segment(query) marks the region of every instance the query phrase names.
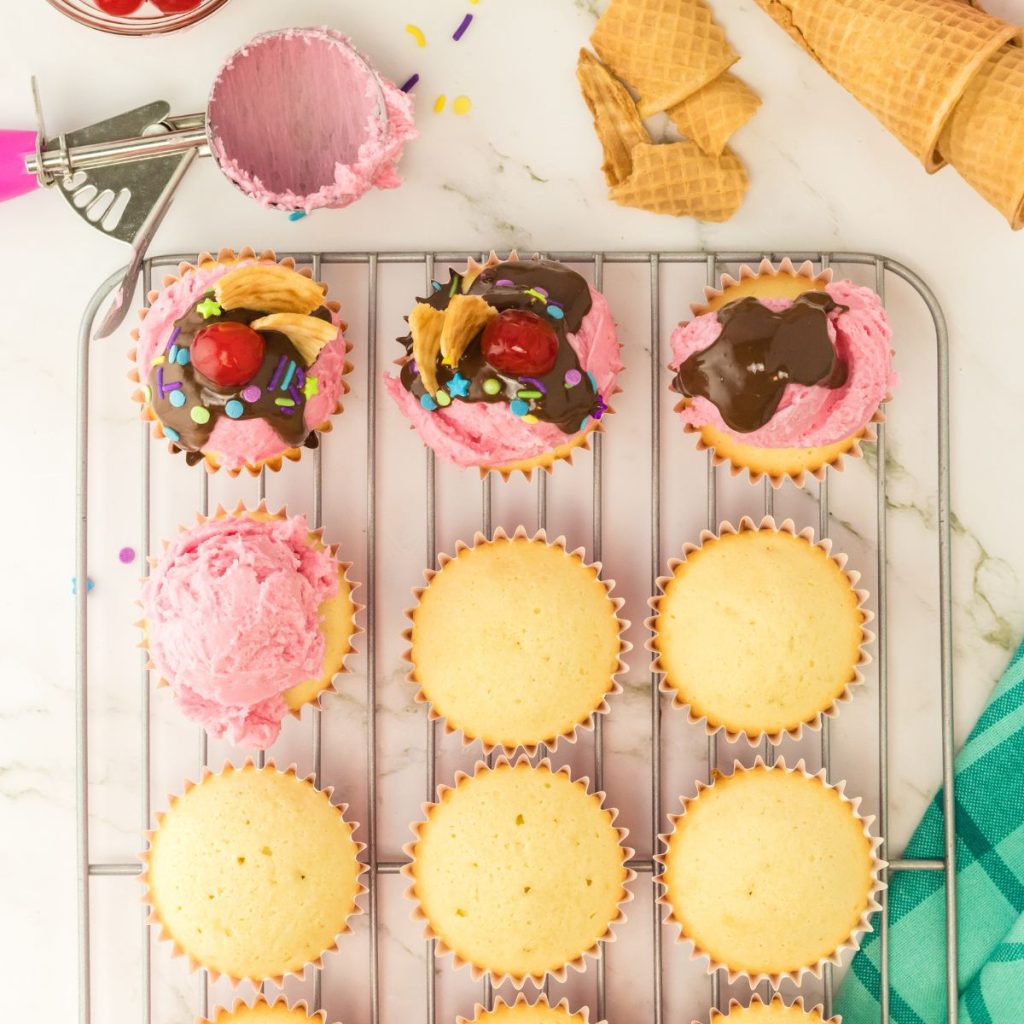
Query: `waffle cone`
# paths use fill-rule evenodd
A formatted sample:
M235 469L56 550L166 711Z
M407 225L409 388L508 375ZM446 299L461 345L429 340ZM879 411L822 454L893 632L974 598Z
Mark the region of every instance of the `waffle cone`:
M695 142L706 155L718 157L722 155L731 136L749 120L761 105L760 97L744 82L730 73L724 73L677 105L668 109L668 115L681 134Z
M937 147L942 130L967 87L993 54L1021 32L1018 28L958 0L844 0L840 3L823 4L816 0L757 0L759 5L920 160L930 173L944 164Z
M939 147L943 159L948 160L974 189L1003 215L1016 231L1024 225L1024 119L1020 116L1024 103L1024 48L1008 44L992 55L981 70L972 80L948 122L940 140Z
M707 156L694 141L685 140L676 143L655 145L641 144L633 150L633 172L630 177L609 191L610 197L620 205L679 216L692 216L699 220L719 222L729 219L741 205L749 183L745 167L728 147L720 157Z
M639 112L646 117L675 105L707 84L734 64L740 58L726 40L723 30L714 22L711 10L702 0L612 0L592 33L591 42L601 59L621 78L636 88L640 94Z

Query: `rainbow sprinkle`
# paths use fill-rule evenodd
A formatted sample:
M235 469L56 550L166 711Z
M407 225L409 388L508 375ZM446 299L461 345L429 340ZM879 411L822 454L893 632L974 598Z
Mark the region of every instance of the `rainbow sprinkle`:
M453 102L453 110L456 115L464 115L469 113L472 107L472 103L468 96L460 95Z
M453 34L452 39L457 42L462 38L472 21L474 16L467 13Z
M436 98L433 109L435 113L439 113L443 111L446 101L446 96L443 93Z
M419 82L421 76L417 73L413 73L400 88L403 93L409 93L415 85Z
M406 32L413 36L418 46L422 48L426 46L426 39L424 34L420 28L413 24L408 24L404 27Z

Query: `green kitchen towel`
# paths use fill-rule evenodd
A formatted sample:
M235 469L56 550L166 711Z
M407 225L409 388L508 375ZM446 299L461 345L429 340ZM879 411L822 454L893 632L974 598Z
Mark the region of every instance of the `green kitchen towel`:
M1024 1024L1024 642L1014 656L955 763L958 884L960 1021L964 1024ZM892 1024L946 1024L944 877L941 871L902 871L891 874L888 894L891 1010ZM875 1024L879 1021L880 947L876 923L855 956L837 997L835 1009L846 1024ZM929 859L944 856L941 790L932 802L906 849L905 857Z

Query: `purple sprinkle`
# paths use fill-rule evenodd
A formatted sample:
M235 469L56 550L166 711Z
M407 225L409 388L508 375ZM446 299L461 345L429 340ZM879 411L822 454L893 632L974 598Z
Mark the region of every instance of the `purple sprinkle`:
M306 376L305 371L300 367L298 367L296 373L296 382L299 388L303 388L305 384Z
M593 418L596 420L600 420L608 407L604 401L602 396L598 393L597 398L597 406L592 414Z
M287 357L282 355L279 360L273 376L268 386L269 390L274 390L281 377L284 372L285 367L289 361Z
M241 393L241 397L246 401L252 403L258 401L261 396L261 392L260 388L254 385L249 385Z
M407 93L417 84L420 78L419 73L414 73L401 87L401 92Z
M127 546L120 549L118 556L121 563L126 564L130 564L135 560L136 554L134 548Z
M462 21L454 33L452 37L454 41L459 41L465 33L473 19L473 14L467 14Z
M169 393L178 390L182 388L181 382L170 382L163 387L164 393Z
M533 290L541 294L547 301L549 293L545 288L538 286L534 286Z
M165 349L165 352L169 352L171 348L175 345L176 340L180 333L180 327L175 327Z
M582 374L577 369L571 369L566 372L564 377L566 386L573 387L579 384L582 380Z
M302 400L302 394L297 389L294 383L290 385L288 390L290 395L296 404L300 404Z
M413 374L418 374L418 369L417 364L415 358L409 362L410 370Z
M295 410L294 407L286 406L278 406L275 411L279 412L286 415L293 415Z
M544 384L538 379L531 377L522 377L519 379L523 382L534 384L535 388L545 394L548 392Z
M515 287L515 282L509 279L500 279L495 282L496 286L503 287Z

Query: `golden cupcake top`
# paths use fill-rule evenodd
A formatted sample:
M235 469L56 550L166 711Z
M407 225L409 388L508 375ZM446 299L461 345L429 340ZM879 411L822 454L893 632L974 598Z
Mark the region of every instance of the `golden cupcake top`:
M710 787L700 787L697 797L683 801L684 813L670 818L674 831L661 838L666 850L657 857L664 866L662 903L668 907L668 918L678 924L681 939L693 942L695 954L709 957L711 967L727 967L731 979L770 980L775 986L783 976L797 982L807 970L819 975L823 962L838 963L841 952L857 945L873 911L880 908L874 895L882 888L876 851L880 841L871 837L867 821L858 815L859 802L846 799L840 786L826 784L823 774L808 776L801 761L791 770L781 761L770 769L759 759L752 769L737 765L732 775L718 777Z
M250 1006L241 1000L237 1000L232 1008L218 1007L211 1019L198 1022L198 1024L311 1024L326 1024L326 1013L322 1010L316 1013L309 1013L304 1001L290 1007L284 997L280 997L272 1003L261 995Z
M352 839L355 826L344 819L345 808L331 803L331 789L318 790L310 779L300 779L293 769L279 771L271 764L259 769L250 763L237 769L228 764L220 774L209 774L197 785L189 784L181 796L173 798L166 813L157 816L157 827L148 834L150 848L143 854L145 899L151 908L150 921L195 967L204 967L215 977L223 975L234 981L280 981L285 974L301 975L307 964L319 964L322 954L335 949L338 936L349 930L348 919L359 910L355 900L361 892L359 853L363 846Z
M623 918L621 907L631 897L625 885L634 875L625 863L633 853L622 845L626 832L614 826L615 812L602 807L602 794L588 794L585 781L572 781L566 768L554 773L546 760L534 768L524 757L512 765L502 757L493 769L480 762L473 777L459 773L454 788L440 787L437 802L426 807L426 820L413 826L416 839L404 849L411 861L402 871L412 881L406 895L417 903L416 917L426 922L425 934L439 939L438 954L453 953L457 965L470 964L476 977L488 972L496 984L509 977L518 984L529 977L540 983L547 973L563 979L567 965L582 970L584 955L597 956L600 941L609 938L612 925Z
M850 688L864 680L859 667L869 660L863 648L873 637L864 627L870 616L863 606L868 594L855 588L860 574L845 571L846 556L832 553L829 541L815 543L810 529L797 534L790 519L777 528L770 517L757 526L745 517L737 529L724 522L718 535L703 532L699 545L686 545L682 559L670 561L670 575L657 580L661 595L650 601L655 614L647 623L654 635L648 646L656 655L654 667L665 675L661 689L674 695L676 705L687 709L692 722L705 722L709 731L724 729L731 740L744 734L752 743L765 733L776 743L786 733L797 739L804 725L818 727L822 713L835 714L839 702L850 698Z
M585 1009L575 1013L570 1012L567 1000L563 1000L553 1007L545 996L541 995L531 1004L524 994L520 994L511 1005L499 997L495 1002L493 1009L488 1011L481 1005L477 1005L472 1020L462 1017L457 1018L456 1024L588 1024L589 1015Z
M776 994L768 1004L764 1003L759 996L754 996L749 1006L743 1007L735 1000L731 1002L727 1014L713 1008L710 1018L710 1024L839 1024L839 1017L825 1019L820 1005L806 1010L801 998L788 1006L781 996Z
M611 598L612 582L601 581L600 566L586 563L582 549L568 553L563 537L549 544L543 532L529 538L521 526L511 538L499 530L491 541L479 533L472 548L460 542L453 557L441 556L437 572L427 572L427 587L415 592L419 602L408 614L413 626L405 634L409 641L410 681L418 686L417 699L430 704L432 717L445 719L449 732L461 731L468 743L479 738L487 750L500 746L510 753L519 745L533 752L540 743L556 744L559 737L571 737L597 713L607 712L606 696L621 691L615 677L624 667L620 656L629 646L620 636L626 624L617 617L622 601Z

